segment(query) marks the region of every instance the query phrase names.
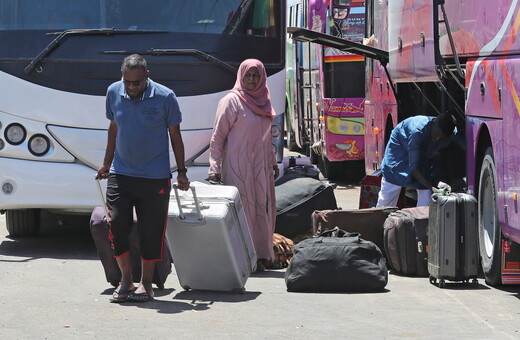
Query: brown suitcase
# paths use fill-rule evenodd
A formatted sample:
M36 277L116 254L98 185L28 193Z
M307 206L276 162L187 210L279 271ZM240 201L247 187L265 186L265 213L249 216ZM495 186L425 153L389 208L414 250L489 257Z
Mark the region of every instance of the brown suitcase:
M121 273L113 252L109 238L109 229L106 223L104 209L101 207L95 207L92 213L90 223L90 229L101 262L103 266L107 282L116 287L118 286L121 278ZM164 289L164 284L168 276L172 270L172 262L170 253L167 242L164 242L163 259L155 262L155 267L153 277L153 283L160 289ZM130 243L132 274L134 281L138 283L141 276L141 263L139 242L139 238L135 222L130 235Z
M105 197L102 190L99 179L95 179L103 206L99 207L95 207L91 215L90 224L90 229L99 257L104 269L107 282L117 288L121 279L121 272L113 253L112 246L109 236L109 230L105 217L108 213L105 203ZM155 262L155 267L152 282L156 284L159 289L163 289L167 276L171 273L172 261L167 242L164 240L163 256L162 260ZM134 281L138 282L141 276L141 263L139 242L139 238L136 226L137 222L137 218L134 209L134 225L129 236L130 240L130 245L132 274Z
M386 255L391 268L397 272L409 276L416 276L423 277L428 276L428 230L429 210L429 206L419 206L421 207L407 208L391 213L384 223L384 242Z
M383 230L384 223L389 214L397 210L397 207L382 207L380 208L372 208L349 210L330 210L314 211L312 215L313 227L313 231L314 235L318 235L326 229L332 229L336 226L343 230L350 232L359 232L361 238L375 243L384 254L384 244L383 240L384 228Z

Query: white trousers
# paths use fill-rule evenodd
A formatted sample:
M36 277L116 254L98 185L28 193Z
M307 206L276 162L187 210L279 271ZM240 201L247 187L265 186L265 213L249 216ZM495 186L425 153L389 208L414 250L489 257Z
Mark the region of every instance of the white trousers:
M381 184L381 188L378 195L378 201L376 207L397 207L397 204L402 187L385 181L385 177L382 177ZM417 206L428 206L431 198L432 192L430 189L417 189Z

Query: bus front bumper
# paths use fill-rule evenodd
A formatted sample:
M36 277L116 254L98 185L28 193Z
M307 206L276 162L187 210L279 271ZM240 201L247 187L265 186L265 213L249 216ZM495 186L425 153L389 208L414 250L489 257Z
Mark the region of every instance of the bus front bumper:
M101 205L101 199L94 179L96 174L95 170L82 164L70 163L60 163L1 158L0 179L0 210L37 208L62 209L90 213L95 206Z
M103 205L95 179L97 171L85 165L76 163L60 163L4 158L0 158L0 210L23 209L37 208L61 210L82 213L91 213L94 207ZM208 165L189 167L188 176L190 181L204 180L208 175ZM106 189L106 180L101 180L104 193ZM176 182L176 173L173 173L173 182Z

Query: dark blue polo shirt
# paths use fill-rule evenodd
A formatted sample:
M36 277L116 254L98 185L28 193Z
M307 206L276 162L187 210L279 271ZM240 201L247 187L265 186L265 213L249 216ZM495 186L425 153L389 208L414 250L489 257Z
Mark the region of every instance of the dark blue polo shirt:
M123 82L119 81L110 85L107 91L106 100L106 116L109 120L113 120L117 126L116 148L110 172L111 173L144 178L153 178L157 179L170 177L169 143L170 144L168 127L179 125L182 119L178 103L175 94L168 88L149 79L147 87L141 99L132 99L126 95Z

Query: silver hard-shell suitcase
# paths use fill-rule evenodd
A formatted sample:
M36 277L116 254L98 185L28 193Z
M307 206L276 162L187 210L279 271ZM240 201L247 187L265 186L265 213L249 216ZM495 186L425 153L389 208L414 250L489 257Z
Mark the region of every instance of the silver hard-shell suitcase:
M429 246L428 259L428 270L430 277L430 283L435 284L439 278L439 287L445 287L445 280L469 282L472 278L472 283L477 284L478 268L479 259L478 254L477 211L477 201L472 195L461 193L451 193L444 195L434 193L431 198L429 206L428 241Z
M190 186L191 194L187 192L180 193L175 186L169 209L167 229L167 237L176 272L181 286L185 289L245 292L245 284L251 273L255 270L257 258L249 229L241 203L240 196L236 187L231 186L196 184Z

